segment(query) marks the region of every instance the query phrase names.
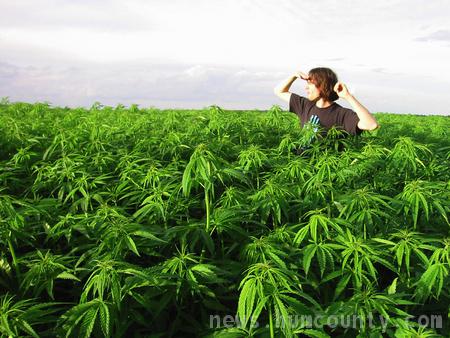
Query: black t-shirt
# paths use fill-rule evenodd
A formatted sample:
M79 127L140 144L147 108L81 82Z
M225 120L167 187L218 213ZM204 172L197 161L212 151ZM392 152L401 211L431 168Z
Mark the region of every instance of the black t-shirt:
M328 107L324 108L320 108L315 105L315 102L291 92L289 104L289 111L295 113L300 119L302 127L308 122L318 123L323 129L328 129L334 126L338 128L342 128L350 134L354 135L358 135L362 133L362 130L358 128L359 117L357 115L352 109L345 108L334 102Z

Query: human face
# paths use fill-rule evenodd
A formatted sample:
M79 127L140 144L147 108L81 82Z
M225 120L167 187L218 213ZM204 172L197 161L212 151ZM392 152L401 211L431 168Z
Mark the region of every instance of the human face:
M306 82L306 86L305 86L307 97L308 99L312 101L320 97L320 92L319 90L313 82L312 83L310 78Z

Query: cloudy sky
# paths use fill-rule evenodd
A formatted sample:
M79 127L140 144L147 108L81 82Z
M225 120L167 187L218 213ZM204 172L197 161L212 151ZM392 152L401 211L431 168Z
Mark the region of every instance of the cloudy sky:
M348 84L356 97L372 112L387 112L450 115L450 6L447 0L383 0L378 2L371 0L259 0L173 0L169 1L155 0L77 0L0 0L0 97L8 96L11 101L48 101L54 105L90 106L96 101L109 105L137 103L142 107L175 108L201 108L215 104L227 109L268 109L276 103L286 109L288 105L273 94L274 87L297 70L307 71L313 67L326 66L336 70L340 80ZM304 84L297 81L290 90L304 96ZM340 99L340 105L349 106Z

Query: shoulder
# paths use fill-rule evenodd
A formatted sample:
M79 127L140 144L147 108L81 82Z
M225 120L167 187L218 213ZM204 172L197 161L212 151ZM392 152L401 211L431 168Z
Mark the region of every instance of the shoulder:
M342 106L339 103L335 102L334 101L333 109L338 112L343 113L349 113L353 112L353 110Z
M306 98L299 95L295 93L291 93L290 97L289 104L294 103L302 103L305 99L306 101Z
M355 111L351 109L343 107L337 104L336 103L337 107L335 108L338 116L339 122L343 127L346 131L353 135L356 135L361 134L362 130L361 131L358 127L359 118Z
M289 111L294 113L298 114L298 115L302 113L304 109L306 101L308 101L306 98L294 93L291 93L289 101Z
M352 109L348 108L342 106L337 103L335 103L333 109L337 116L344 119L350 118L354 118L358 116L357 115Z

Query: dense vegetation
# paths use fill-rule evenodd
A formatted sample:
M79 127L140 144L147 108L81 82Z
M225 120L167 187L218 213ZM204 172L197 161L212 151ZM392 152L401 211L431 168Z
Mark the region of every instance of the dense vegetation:
M450 203L450 122L449 117L376 114L382 128L358 137L343 138L340 130L330 130L326 138L317 137L300 156L295 149L308 144L314 130L299 127L297 117L274 106L269 112L225 111L215 106L199 111L110 107L94 104L91 109L51 107L47 104L10 103L4 99L0 105L0 336L101 336L123 337L136 336L169 337L209 336L232 337L264 336L354 337L358 336L434 337L449 335ZM332 326L328 319L340 315L354 315L361 319L358 327ZM442 327L424 327L423 315L441 315ZM315 323L295 319L297 315L314 319Z

